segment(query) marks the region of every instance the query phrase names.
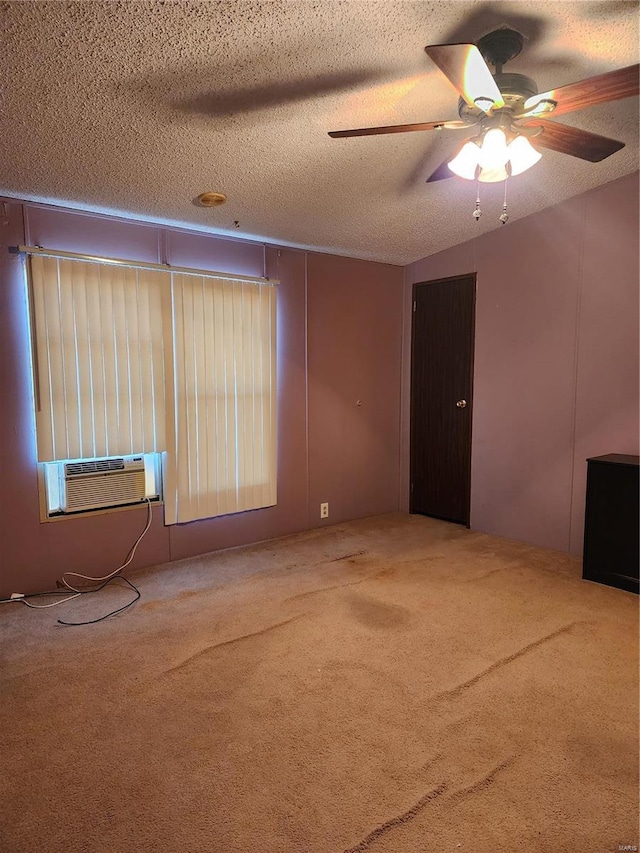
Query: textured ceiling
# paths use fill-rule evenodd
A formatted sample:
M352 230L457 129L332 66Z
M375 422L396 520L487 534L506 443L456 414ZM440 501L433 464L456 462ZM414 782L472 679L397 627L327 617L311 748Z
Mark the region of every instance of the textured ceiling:
M481 222L472 220L476 185L457 178L426 185L425 178L466 135L462 130L331 140L326 131L364 126L457 118L457 93L424 53L425 44L472 41L503 24L519 30L525 37L524 51L504 69L532 76L542 91L638 62L638 5L634 2L343 2L244 2L17 2L0 4L2 18L0 140L0 195L59 203L393 263L404 264L499 226L503 185L483 185ZM638 100L631 98L565 115L561 121L626 142L626 148L595 165L548 150L534 168L509 182L509 209L514 220L638 169ZM193 206L194 197L207 189L226 193L227 205L207 210Z

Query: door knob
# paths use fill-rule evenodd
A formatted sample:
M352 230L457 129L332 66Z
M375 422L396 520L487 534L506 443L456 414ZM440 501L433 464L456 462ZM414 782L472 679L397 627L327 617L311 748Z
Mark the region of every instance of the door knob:
M456 406L459 408L465 408L467 405L467 401L463 399L457 401Z

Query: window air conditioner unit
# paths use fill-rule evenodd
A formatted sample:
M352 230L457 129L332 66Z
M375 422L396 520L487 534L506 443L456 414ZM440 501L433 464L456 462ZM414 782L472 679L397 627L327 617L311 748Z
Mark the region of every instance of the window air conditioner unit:
M66 513L111 507L139 502L146 498L144 457L140 456L135 457L120 457L64 463L60 486L61 500L61 510Z

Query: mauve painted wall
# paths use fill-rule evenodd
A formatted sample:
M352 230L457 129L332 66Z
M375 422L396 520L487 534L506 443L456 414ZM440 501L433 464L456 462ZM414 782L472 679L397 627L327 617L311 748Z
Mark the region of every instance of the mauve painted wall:
M614 182L585 197L581 296L579 310L579 330L576 378L576 408L571 539L571 551L577 553L582 550L586 477L586 458L613 452L639 454L638 396L640 381L640 348L639 317L640 313L638 193L638 173L620 181Z
M638 177L636 173L446 251L414 263L405 269L405 323L410 323L412 283L477 271L477 300L472 457L471 528L578 554L582 550L586 457L612 452L638 454L638 426ZM406 508L408 489L408 407L410 383L410 335L405 335L403 350L403 407L401 507Z
M145 524L145 508L41 524L39 514L26 300L22 260L8 253L6 247L25 242L71 251L191 266L226 272L279 278L278 318L279 442L278 467L278 503L276 507L165 528L160 507L154 508L153 525L137 551L134 566L147 566L370 514L398 510L400 332L402 320L403 272L399 267L314 255L305 252L29 204L7 203L7 224L0 224L0 391L2 402L0 458L0 596L49 588L64 570L103 575L120 564ZM345 417L344 394L361 396L367 405ZM332 514L326 523L319 520L319 500L329 500ZM356 330L353 334L345 323L357 304Z
M320 502L329 501L330 520L339 521L385 512L391 495L397 495L399 489L400 373L402 329L402 270L381 264L373 265L364 261L319 254L308 254L309 454L309 510L311 519L318 518ZM400 272L397 289L388 283L396 277L396 269Z

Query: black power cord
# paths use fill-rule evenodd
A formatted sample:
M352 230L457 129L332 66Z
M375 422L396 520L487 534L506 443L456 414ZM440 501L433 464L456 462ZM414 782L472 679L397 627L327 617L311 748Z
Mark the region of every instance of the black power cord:
M132 560L140 542L150 528L152 520L152 509L150 501L147 497L148 515L146 526L130 551L125 562L114 571L105 577L100 578L87 576L73 572L65 572L57 583L59 589L55 591L49 591L27 594L15 594L8 598L0 599L0 603L20 602L33 609L45 609L68 601L83 595L99 592L109 584L117 580L123 581L134 593L134 598L126 604L96 619L77 622L71 622L58 619L59 624L67 626L81 626L98 623L127 609L140 599L142 593L128 579L119 574ZM84 580L102 582L97 586L90 588L80 588L72 586L66 579L68 577L76 577ZM61 596L66 595L61 601L40 605L30 604L28 599L46 596Z
M100 585L94 588L78 590L69 598L74 598L80 596L99 592L109 584L118 580L122 581L134 591L135 597L129 602L123 606L112 611L96 619L92 620L77 622L71 622L58 619L58 623L67 626L79 626L97 623L117 614L131 607L141 596L140 591L128 579L121 575L110 578ZM22 595L8 598L0 599L0 603L21 602L29 606L27 599L41 597L65 595L68 590L62 588L57 591L48 591Z
M96 619L77 622L71 622L59 619L57 620L59 624L67 626L81 626L98 623L127 609L133 605L136 601L140 599L141 595L140 591L128 579L123 576L111 577L98 587L88 590L81 590L79 594L83 595L98 592L108 585L118 580L122 581L130 587L135 592L135 597L129 602L123 606L116 609Z

